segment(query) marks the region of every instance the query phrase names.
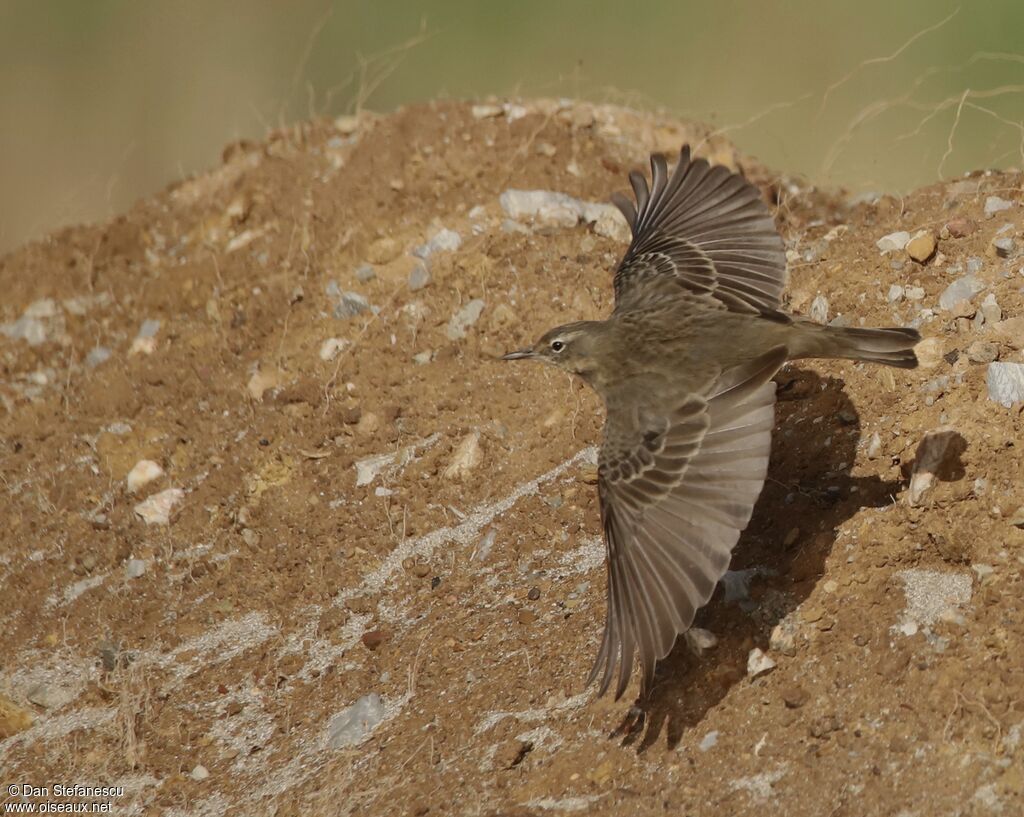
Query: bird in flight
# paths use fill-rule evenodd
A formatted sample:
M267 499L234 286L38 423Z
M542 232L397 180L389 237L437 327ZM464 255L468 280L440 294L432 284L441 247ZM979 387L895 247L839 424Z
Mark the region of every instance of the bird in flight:
M616 700L626 691L637 653L642 673L642 695L650 691L656 662L668 654L678 636L687 630L727 569L733 548L748 523L766 477L774 417L775 385L771 378L788 359L841 358L913 369L919 333L911 328L869 329L825 326L782 312L781 299L787 276L784 243L757 188L740 175L695 157L685 145L672 174L663 155L651 156L651 183L637 170L629 175L636 203L619 193L612 199L629 223L633 238L613 277L615 308L606 320L573 322L547 331L533 346L506 354L503 359L537 359L581 377L603 400L607 415L598 458L598 488L608 570L606 622L597 657L587 683L599 680L599 696L614 684Z

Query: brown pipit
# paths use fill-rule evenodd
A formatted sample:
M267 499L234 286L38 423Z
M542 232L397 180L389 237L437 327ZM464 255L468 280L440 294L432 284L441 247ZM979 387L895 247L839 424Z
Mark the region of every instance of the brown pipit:
M607 320L575 322L550 330L531 347L505 355L505 359L538 359L582 377L605 401L606 419L598 466L598 487L608 566L607 613L603 638L588 683L600 676L599 694L605 693L616 674L616 699L626 690L636 651L642 668L644 691L650 688L656 661L668 654L677 636L687 630L729 565L731 552L748 521L767 474L776 385L770 380L787 359L842 358L908 368L918 365L913 349L921 336L910 328L866 329L823 326L782 312L779 300L787 278L784 244L757 189L740 175L692 156L686 146L671 177L664 156L651 156L652 183L637 171L629 174L637 205L620 194L613 198L632 228L632 241L614 276L615 308Z

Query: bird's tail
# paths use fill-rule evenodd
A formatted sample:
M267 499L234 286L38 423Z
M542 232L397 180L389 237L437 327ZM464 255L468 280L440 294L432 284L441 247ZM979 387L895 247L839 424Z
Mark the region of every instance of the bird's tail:
M803 358L839 358L878 363L901 368L915 368L919 364L913 347L921 340L919 331L908 328L869 329L826 326L802 321L793 325L794 330L789 345L790 359Z

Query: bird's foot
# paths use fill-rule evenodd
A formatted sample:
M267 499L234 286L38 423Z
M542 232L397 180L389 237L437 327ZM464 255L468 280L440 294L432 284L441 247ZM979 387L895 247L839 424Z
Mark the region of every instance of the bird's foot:
M645 711L639 706L637 702L628 710L619 726L610 734L609 739L616 739L619 737L630 738L642 731L646 717Z

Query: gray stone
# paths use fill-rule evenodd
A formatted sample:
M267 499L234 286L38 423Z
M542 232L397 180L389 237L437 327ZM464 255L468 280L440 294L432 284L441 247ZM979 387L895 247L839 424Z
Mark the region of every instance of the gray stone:
M993 362L988 365L986 380L990 399L1009 409L1015 403L1024 402L1024 364L1009 362Z
M898 250L903 250L911 239L911 234L906 231L899 231L884 236L877 241L876 245L882 253Z
M581 222L593 224L596 234L617 240L623 240L629 237L629 229L622 214L613 205L583 201L561 193L543 190L526 190L508 189L499 196L499 202L506 214L513 219L529 218L544 226L570 228Z
M51 319L57 317L60 313L59 308L55 300L51 298L44 298L36 301L29 305L24 311L23 316L28 318L45 319Z
M327 742L328 748L335 749L359 745L366 739L383 719L385 711L381 697L376 693L371 693L360 698L356 702L333 718L328 727Z
M364 313L371 309L369 302L364 296L358 293L349 291L343 291L340 294L333 310L333 316L338 319L348 319Z
M939 297L939 307L948 311L952 311L956 304L962 301L970 301L980 292L985 289L985 284L973 276L969 274L951 283Z
M147 564L146 560L140 559L129 559L125 565L125 574L127 578L132 579L138 578L145 574L147 568Z
M447 335L451 340L463 339L466 335L466 330L477 322L485 306L485 302L481 299L472 299L451 317L447 327Z
M969 275L973 275L981 271L984 267L984 261L981 257L975 256L967 258L967 271ZM953 271L951 267L949 271Z
M994 239L991 243L993 249L997 256L1001 258L1008 258L1015 253L1016 247L1014 239L1009 237L1001 237L1003 238Z
M41 683L31 687L26 696L30 702L46 709L58 709L72 700L74 696L66 689Z
M991 216L998 212L1013 208L1013 202L1001 198L997 196L990 196L985 199L984 210L987 216Z
M20 339L27 341L30 346L36 346L46 342L48 335L47 328L43 321L39 319L24 316L15 321L0 325L0 331L8 337L15 340Z
M887 296L888 303L898 303L904 298L904 287L898 284L894 284L890 286Z
M112 353L109 348L101 346L96 346L88 353L85 359L85 363L88 367L93 368L101 364L110 358Z
M357 281L364 283L374 280L376 277L375 271L372 265L368 264L362 264L356 269L355 274Z
M450 229L442 228L425 244L418 246L411 251L413 255L422 259L427 259L436 252L452 252L458 250L462 242L460 234Z
M136 337L139 338L150 338L155 337L159 330L161 325L161 321L156 319L147 319L143 321Z
M708 751L716 745L718 740L719 734L718 730L714 730L707 733L698 745L699 751L704 752Z
M967 355L969 360L974 363L984 364L993 362L997 359L999 351L999 347L994 343L983 341L974 341L967 347Z
M980 313L983 317L986 323L996 323L1002 320L1002 312L1001 308L996 300L994 293L989 293L982 301Z
M431 281L431 276L428 268L423 263L419 263L409 272L408 283L409 291L418 291L426 287Z

